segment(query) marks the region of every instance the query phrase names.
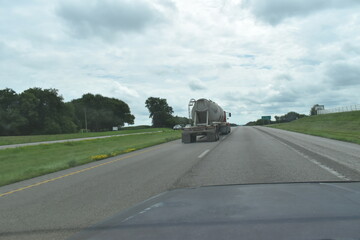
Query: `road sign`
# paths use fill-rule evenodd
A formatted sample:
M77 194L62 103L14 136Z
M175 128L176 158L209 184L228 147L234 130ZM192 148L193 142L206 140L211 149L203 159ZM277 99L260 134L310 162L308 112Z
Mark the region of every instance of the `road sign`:
M271 120L271 116L262 116L261 119L266 120Z

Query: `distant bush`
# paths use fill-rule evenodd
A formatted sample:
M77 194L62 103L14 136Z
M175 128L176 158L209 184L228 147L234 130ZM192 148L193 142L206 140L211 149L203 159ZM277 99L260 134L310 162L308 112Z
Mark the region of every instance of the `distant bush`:
M280 123L289 122L302 118L307 116L305 114L301 114L294 112L288 112L287 114L280 116L275 116L276 122L276 123Z

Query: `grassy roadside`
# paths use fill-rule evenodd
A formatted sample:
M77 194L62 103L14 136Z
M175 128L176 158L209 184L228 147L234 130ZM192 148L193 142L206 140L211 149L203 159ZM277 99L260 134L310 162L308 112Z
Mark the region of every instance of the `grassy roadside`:
M133 129L116 131L100 132L79 133L67 134L42 135L17 136L0 136L0 145L18 144L23 143L39 142L44 141L49 141L69 139L82 138L102 136L109 136L121 134L137 133L142 132L152 132L164 130L164 128L147 128L145 129Z
M355 111L353 112L335 113L322 115L318 115L309 117L302 118L292 122L288 123L277 124L267 125L267 127L272 127L286 130L308 134L318 136L360 144L360 111Z
M113 156L174 140L179 139L181 135L181 131L165 130L162 132L150 134L125 136L101 139L85 140L83 141L49 144L23 147L0 150L0 186L31 178L53 172L61 170Z

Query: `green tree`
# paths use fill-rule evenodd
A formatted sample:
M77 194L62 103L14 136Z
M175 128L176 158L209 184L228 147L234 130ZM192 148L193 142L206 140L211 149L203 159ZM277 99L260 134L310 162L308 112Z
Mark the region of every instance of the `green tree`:
M11 135L46 134L69 133L77 131L80 128L85 128L84 114L89 122L89 129L94 131L105 130L109 130L114 126L122 126L126 123L133 124L135 118L131 113L128 105L122 101L114 98L109 98L99 95L85 94L82 98L71 101L73 102L64 103L62 96L58 94L58 89L52 89L30 88L17 95L12 89L0 90L0 135Z
M159 98L155 97L149 97L145 102L145 106L148 108L149 112L149 118L152 118L152 123L153 127L172 127L173 123L172 119L173 117L172 115L173 111L172 107L169 106L166 99Z
M247 123L246 122L245 126L255 126L256 124L256 122L255 121L251 121Z
M249 122L246 124L244 125L248 126L252 126L263 125L267 125L272 123L271 120L263 119L258 119L257 121L253 121Z
M66 113L62 118L61 124L63 132L68 133L74 132L79 130L79 128L76 123L77 123L77 121L75 113L75 108L73 104L71 102L67 102L66 104L65 102L65 107L64 112Z
M155 112L153 115L152 121L153 123L153 127L169 127L173 126L172 116L165 112Z
M21 132L25 135L34 133L34 130L38 129L40 124L38 123L41 121L39 117L39 113L37 107L40 101L35 95L29 92L24 91L24 92L20 94L20 109L22 116L24 116L27 120L27 124L23 126L22 125Z
M179 124L185 126L187 124L191 123L191 119L185 117L175 116L173 117L172 118L172 123L171 125L173 126L177 124Z
M111 130L114 125L119 127L124 126L125 123L134 124L135 117L131 114L129 106L124 102L118 99L105 97L99 94L95 95L89 93L83 95L82 98L76 99L72 101L72 103L75 109L76 121L79 127L84 129L87 128L93 131Z
M255 123L255 125L267 125L271 124L271 120L265 119L258 119Z
M22 127L27 124L27 119L22 116L20 111L20 107L19 96L14 90L7 88L0 91L0 135L20 135Z
M23 134L51 134L75 132L78 129L73 121L72 114L69 110L69 108L63 101L63 97L59 95L57 89L52 89L30 88L20 94L20 109L21 113L27 120L27 124L23 126L21 130Z

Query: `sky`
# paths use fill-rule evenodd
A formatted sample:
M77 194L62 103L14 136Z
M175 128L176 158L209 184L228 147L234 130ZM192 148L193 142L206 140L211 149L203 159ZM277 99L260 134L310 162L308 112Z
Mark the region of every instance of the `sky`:
M360 103L360 0L354 0L174 0L16 0L0 0L0 89L10 88L19 93L33 87L58 89L66 102L80 97L86 93L98 94L126 101L135 117L135 125L151 124L145 102L148 97L165 98L174 111L174 115L188 116L188 103L190 99L206 98L215 101L226 111L233 113L230 122L242 124L267 116L283 115L291 111L308 114L313 104L322 104L327 109Z

